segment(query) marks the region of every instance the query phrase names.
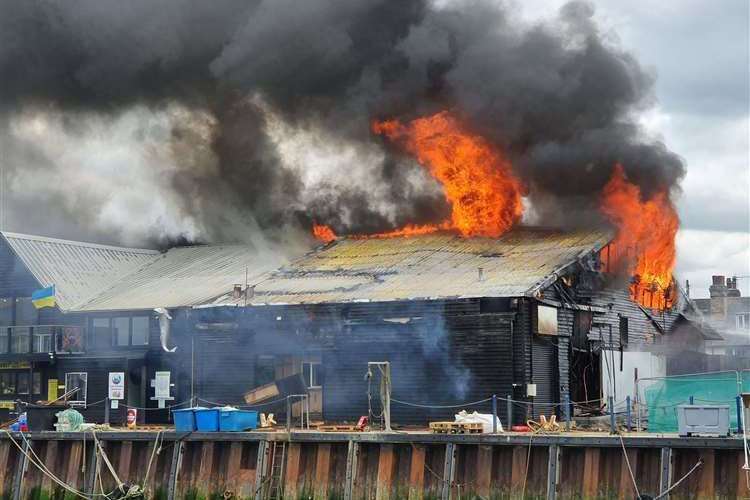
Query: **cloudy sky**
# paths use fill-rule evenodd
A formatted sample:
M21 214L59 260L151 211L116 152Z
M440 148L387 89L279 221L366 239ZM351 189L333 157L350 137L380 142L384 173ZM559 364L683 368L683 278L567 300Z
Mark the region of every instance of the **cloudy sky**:
M685 278L691 282L691 297L707 297L711 274L750 275L750 64L749 47L750 3L746 0L679 0L664 2L643 1L596 0L597 20L644 64L657 73L656 91L658 102L642 119L652 133L661 135L666 144L685 159L688 173L682 184L683 192L678 203L682 226L678 239L677 276L684 285ZM561 0L524 0L523 16L531 20L554 12L566 2ZM739 281L745 295L750 294L750 277Z

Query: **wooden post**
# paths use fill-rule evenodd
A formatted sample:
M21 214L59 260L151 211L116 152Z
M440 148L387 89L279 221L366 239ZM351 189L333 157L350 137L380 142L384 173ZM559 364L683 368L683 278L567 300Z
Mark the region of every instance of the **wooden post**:
M452 488L455 475L456 445L453 443L446 444L444 465L443 472L443 484L441 489L442 491L441 496L442 500L450 500Z
M599 470L600 460L600 448L589 447L585 449L584 456L583 485L582 484L583 496L585 498L590 498L598 497Z
M132 455L132 449L133 445L132 441L122 441L121 443L117 473L121 481L128 482L130 471L130 467Z
M315 475L314 498L316 500L327 500L330 463L331 445L320 443L317 450Z
M48 440L46 443L46 447L43 464L53 472L57 472L54 468L57 458L58 446L59 442L55 440ZM52 496L52 491L54 488L52 481L45 473L42 477L41 489L43 493Z
M99 456L96 447L96 443L92 441L91 446L90 460L88 460L86 464L84 493L93 494L96 488L96 483L95 481L97 468L99 467ZM106 442L101 442L101 447L106 448ZM87 450L83 449L83 453L87 453Z
M84 452L83 447L83 443L79 441L70 442L70 451L65 474L65 482L77 489L81 489L83 485L81 479L81 462Z
M201 444L201 451L199 469L197 475L197 483L198 495L208 498L212 493L210 490L214 483L216 482L215 477L216 471L214 471L214 442L210 441L203 441Z
M346 481L344 495L344 500L352 500L354 496L354 488L358 466L359 448L359 443L351 440L348 441L346 473L345 480Z
M547 500L555 500L560 481L560 472L559 461L561 450L558 445L550 445L548 448L548 459L547 482Z
M298 483L301 461L301 443L291 442L288 449L286 460L286 472L284 480L284 499L295 500L299 497L298 490Z
M490 498L492 473L492 466L493 450L492 446L479 444L477 447L476 472L477 476L476 480L477 486L477 495L486 498Z
M619 494L618 498L622 500L626 500L634 498L636 493L625 456L622 454L620 471L619 488ZM630 465L633 471L633 475L637 482L639 477L637 473L638 449L628 449L627 454Z
M229 445L229 450L226 473L226 488L237 496L240 494L239 488L240 484L240 471L242 451L242 443L238 442L231 442Z
M182 462L182 458L184 451L184 441L177 441L174 445L168 481L167 498L169 500L175 500L178 478Z
M703 464L699 472L700 476L699 480L697 496L699 498L714 498L715 494L715 450L713 449L705 448L700 450L700 456L703 460Z
M254 496L256 500L262 500L264 496L265 483L268 473L273 471L268 471L268 458L271 448L268 441L263 440L258 442L258 447L256 463L255 488L255 494ZM283 481L283 477L278 479ZM241 449L240 451L240 460L241 458Z
M409 492L409 500L422 500L424 493L424 480L425 466L426 450L424 445L414 444L412 448L410 467Z
M376 490L376 500L385 500L389 499L391 495L392 479L394 467L394 452L392 444L382 443L379 450L378 470Z
M13 446L10 440L5 440L0 443L0 495L5 494L5 485L6 479L8 472L8 463L10 455L10 450L11 446Z
M660 479L660 494L664 494L669 488L672 482L672 449L667 447L662 447L660 455L661 470ZM668 494L663 497L666 500L670 499Z
M512 455L511 476L511 497L515 498L519 498L522 492L524 480L526 473L526 463L528 451L528 446L514 446Z
M23 481L28 465L28 461L27 454L29 453L30 441L26 441L22 446L24 453L19 453L19 459L17 463L13 485L12 500L20 500L22 497Z
M744 450L741 450L738 454L738 477L736 489L736 498L750 498L750 486L748 485L750 482L750 470L744 470L745 460Z

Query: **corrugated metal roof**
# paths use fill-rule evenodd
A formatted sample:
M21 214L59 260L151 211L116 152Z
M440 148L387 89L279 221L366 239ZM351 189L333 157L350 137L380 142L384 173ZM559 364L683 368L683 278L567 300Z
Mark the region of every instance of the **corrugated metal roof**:
M232 291L232 284L244 284L248 272L248 279L251 283L260 275L278 267L286 261L278 255L265 257L260 260L258 251L248 246L231 245L221 246L210 246L174 248L158 256L139 269L125 276L78 308L85 311L104 310L123 310L146 309L157 307L171 308L202 303L214 297Z
M342 239L319 249L256 282L254 296L248 299L249 304L270 304L381 301L470 297L506 297L523 296L555 273L585 254L603 247L611 238L611 233L603 231L583 230L566 232L525 227L518 227L500 238L462 238L454 235L442 234L383 239ZM214 300L214 304L235 304L239 302L226 295Z
M43 287L55 285L57 303L62 310L71 310L122 277L158 256L159 252L153 250L100 245L7 232L1 233L16 254Z

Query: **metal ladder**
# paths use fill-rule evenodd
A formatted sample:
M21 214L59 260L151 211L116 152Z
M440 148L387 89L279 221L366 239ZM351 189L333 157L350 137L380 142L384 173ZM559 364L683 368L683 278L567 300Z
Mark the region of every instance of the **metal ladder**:
M265 498L270 499L278 500L283 498L286 451L286 441L271 441L272 448L271 453L271 461L269 469L270 476Z

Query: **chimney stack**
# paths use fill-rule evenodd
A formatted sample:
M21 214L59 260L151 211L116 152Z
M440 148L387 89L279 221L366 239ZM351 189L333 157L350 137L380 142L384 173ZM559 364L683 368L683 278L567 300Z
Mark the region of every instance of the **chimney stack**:
M732 277L727 279L727 297L740 297L741 293L737 286L737 277Z
M233 289L232 296L235 300L241 298L243 293L241 284L234 284Z
M712 278L712 284L709 288L710 298L710 312L712 317L716 319L724 319L726 316L728 289L725 280L725 276L719 275L714 275Z

